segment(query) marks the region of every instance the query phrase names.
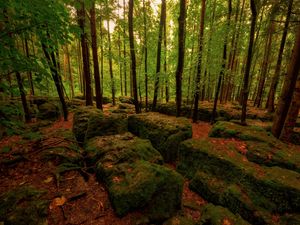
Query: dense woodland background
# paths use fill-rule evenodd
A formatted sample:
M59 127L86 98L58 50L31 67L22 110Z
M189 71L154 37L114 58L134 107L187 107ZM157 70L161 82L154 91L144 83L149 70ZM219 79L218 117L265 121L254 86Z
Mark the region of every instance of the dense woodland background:
M199 0L187 1L145 0L141 1L109 0L82 1L78 0L22 0L1 0L0 29L0 93L2 100L21 96L26 122L31 120L27 100L34 96L59 96L66 120L68 112L65 100L83 95L87 105L92 105L94 95L97 108L102 109L103 96L112 98L113 105L118 96L131 96L134 100L136 112L140 112L142 106L149 110L155 110L157 102L176 101L178 117L183 104L189 104L193 109L193 121L197 122L197 110L202 101L214 102L212 122L219 103L238 102L242 107L241 123L246 124L247 105L265 109L272 114L276 110L272 131L275 137L288 136L294 127L298 116L300 101L300 83L299 79L300 55L300 30L299 26L300 0L270 0L266 1L252 0Z

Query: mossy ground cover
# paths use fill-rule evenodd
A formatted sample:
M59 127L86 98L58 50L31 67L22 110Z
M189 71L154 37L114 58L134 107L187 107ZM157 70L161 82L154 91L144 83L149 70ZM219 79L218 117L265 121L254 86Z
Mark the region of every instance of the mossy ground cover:
M131 115L128 119L128 130L134 134L140 137L145 139L149 139L154 147L161 153L165 161L169 162L177 160L178 148L179 143L187 139L192 137L192 128L190 123L187 119L183 118L170 117L162 114L156 113L142 113L144 114Z

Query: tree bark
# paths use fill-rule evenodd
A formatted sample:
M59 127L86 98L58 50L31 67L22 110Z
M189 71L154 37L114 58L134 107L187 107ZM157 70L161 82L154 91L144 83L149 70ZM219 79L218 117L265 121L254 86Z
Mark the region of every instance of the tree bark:
M251 27L249 41L248 52L246 65L244 78L243 87L242 107L241 124L246 125L246 117L247 105L249 90L248 88L249 84L249 77L251 65L252 57L253 46L255 30L257 15L257 11L255 3L255 0L251 0L250 5L252 14L251 23Z
M132 80L132 85L134 100L135 109L136 113L140 113L140 109L139 105L137 89L136 72L136 61L134 43L133 22L133 14L134 0L129 0L129 12L128 16L129 34L130 48L131 62Z
M68 65L69 78L71 93L71 98L75 97L74 96L74 84L72 72L71 63L70 55L68 46L66 46L66 50Z
M196 83L195 88L194 105L193 116L192 116L194 124L196 121L197 123L198 115L198 108L200 89L200 81L201 71L203 48L203 44L204 26L204 22L206 6L206 2L207 1L203 0L201 2L201 12L200 25L199 42L199 46L198 57L197 68Z
M284 26L284 30L282 36L280 47L277 60L276 66L273 78L272 79L266 107L269 113L270 112L274 112L274 107L275 95L279 80L281 68L282 58L286 40L288 29L290 19L292 11L293 0L290 0L289 3L286 18Z
M94 73L95 86L96 98L96 106L97 108L102 110L102 96L101 85L99 68L98 55L97 49L98 51L97 42L96 22L95 7L95 1L93 1L92 4L92 6L90 10L90 24L91 28L92 48L93 59Z
M179 25L178 44L178 60L176 74L176 110L177 108L176 115L177 117L180 116L182 100L182 75L184 66L185 46L185 29L186 9L186 0L180 0L180 14L178 20Z
M104 86L103 88L104 78L104 56L103 39L103 35L102 18L102 14L100 17L100 54L101 52L100 61L101 77L101 93L103 98L103 90Z
M127 72L126 55L126 29L124 24L123 33L123 48L124 64L124 89L125 95L126 97L128 93L127 90ZM124 23L125 25L126 17L126 7L125 0L123 0L123 4L124 8L123 13Z
M157 53L156 70L156 76L154 88L154 94L152 106L152 111L154 111L156 107L158 94L159 86L159 82L161 66L161 50L162 36L164 23L166 16L165 14L166 10L165 11L166 5L166 0L162 0L161 7L161 14L159 28L159 32L157 49Z
M91 80L90 70L88 46L87 39L87 35L85 31L85 7L83 2L81 0L80 2L81 8L77 10L78 22L79 26L81 30L81 45L82 51L83 69L85 81L85 90L86 104L87 106L92 105L93 105L92 95Z
M275 137L278 138L280 137L288 112L292 99L294 88L295 90L296 81L299 74L300 66L300 62L299 64L300 58L300 26L298 26L297 29L297 34L290 63L289 62L288 70L287 74L285 78L278 106L276 110L273 124L272 128L272 132Z
M146 111L148 111L148 56L147 33L147 26L146 11L145 0L143 0L143 10L144 16L143 14L144 24L144 55L145 53L144 61L144 65L145 83L145 99Z
M26 123L30 122L31 120L31 119L28 106L26 98L26 95L22 80L21 75L19 72L16 72L16 76L18 85L21 98L23 108L24 112L25 119Z
M28 77L30 88L30 94L33 95L34 95L35 91L34 93L34 87L32 78L32 74L31 70L29 71L28 72ZM28 41L26 37L25 39L25 49L26 55L29 59L30 56L28 44Z

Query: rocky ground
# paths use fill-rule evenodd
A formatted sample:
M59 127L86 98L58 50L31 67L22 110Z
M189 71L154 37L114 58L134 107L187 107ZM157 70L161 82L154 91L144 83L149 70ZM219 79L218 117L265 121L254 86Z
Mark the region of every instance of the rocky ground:
M0 223L9 224L121 224L261 224L299 224L300 198L300 149L297 145L283 143L273 138L268 131L269 122L256 119L250 121L252 126L244 127L232 122L221 121L212 126L207 122L192 124L190 120L157 113L134 115L132 103L126 99L116 107L105 105L104 113L93 108L82 107L79 100L71 105L73 109L67 121L58 119L57 108L53 106L53 113L48 112L41 107L36 120L26 126L21 134L2 138L0 142ZM49 123L49 117L54 118Z

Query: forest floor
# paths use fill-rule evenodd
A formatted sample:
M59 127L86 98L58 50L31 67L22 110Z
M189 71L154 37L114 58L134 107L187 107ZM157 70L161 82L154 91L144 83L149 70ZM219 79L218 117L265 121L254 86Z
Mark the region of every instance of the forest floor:
M137 211L129 214L122 218L117 217L110 203L108 193L104 184L96 180L96 175L83 171L88 178L86 180L79 171L74 170L66 172L60 177L59 182L55 174L56 168L55 161L45 161L43 153L46 149L69 145L68 140L64 139L56 134L57 129L72 130L73 119L73 115L71 112L67 121L59 120L40 129L41 136L37 141L34 137L25 139L19 135L4 138L0 142L0 159L14 159L16 155L21 156L18 160L8 165L0 164L0 195L23 185L29 185L47 191L44 197L49 203L47 221L49 225L77 224L90 225L88 224L111 225L143 224L143 214ZM182 198L183 208L183 214L197 222L201 216L200 209L206 202L203 198L189 189L189 181L185 180ZM234 139L210 138L208 139L222 150L226 150L226 146L230 143L234 144L242 154L245 154L246 146L245 142ZM209 132L212 126L206 122L199 122L192 125L194 139L208 138ZM32 127L39 126L38 122L27 125ZM177 165L166 164L166 166L175 169ZM109 107L105 107L105 113L108 113Z

